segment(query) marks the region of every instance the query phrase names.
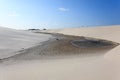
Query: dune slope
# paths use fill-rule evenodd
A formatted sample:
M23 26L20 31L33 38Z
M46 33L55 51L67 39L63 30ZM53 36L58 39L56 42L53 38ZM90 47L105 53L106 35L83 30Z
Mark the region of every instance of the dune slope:
M2 66L0 66L0 71L1 69L0 75L0 79L3 80L120 80L120 62L119 64L120 58L119 54L120 50L120 46L118 46L106 51L105 52L105 53L101 55L87 56L85 55L84 57L76 56L67 58L63 56L62 57L61 59L49 59L43 60L27 61L22 63L18 63L14 65ZM74 35L90 37L96 38L103 39L120 43L120 36L119 38L120 30L120 26L109 26L105 27L87 28L73 28L56 30L50 30L46 32L69 34L67 35ZM60 46L57 43L57 47L56 47L56 43L54 48L59 48L57 49L62 52L61 50L62 50ZM66 49L66 45L65 47L63 47L66 51L67 52L69 50L71 52L73 48ZM98 54L102 52L101 50L96 50L96 53L94 54ZM30 51L33 55L32 51L34 51L31 49L27 51ZM60 42L60 45L64 45L66 44L61 44ZM48 48L48 53L50 52L49 49ZM54 50L53 50L54 53L56 51ZM39 51L39 47L37 50ZM79 51L76 49L75 47L76 51ZM43 51L45 51L44 49ZM51 52L52 54L52 50ZM22 56L21 58L23 58ZM69 55L69 52L68 53Z
M6 28L0 27L0 59L3 58L11 56L16 54L17 51L25 49L33 46L39 43L47 40L51 37L50 35L38 34L33 33L26 31L22 31Z

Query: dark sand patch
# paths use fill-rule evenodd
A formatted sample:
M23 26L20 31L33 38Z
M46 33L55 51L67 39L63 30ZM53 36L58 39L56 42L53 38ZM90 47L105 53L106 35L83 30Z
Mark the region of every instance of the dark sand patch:
M44 59L48 58L47 59L51 58L51 59L55 57L56 56L60 56L77 55L82 55L80 56L84 55L99 54L104 54L110 50L120 44L118 44L118 43L110 41L99 39L92 38L80 36L71 36L60 34L51 34L55 37L47 41L43 42L43 44L42 45L38 45L34 47L28 49L22 50L24 51L19 52L19 54L13 56L0 60L1 62L8 61L13 60L11 61L24 60L34 60Z
M105 47L103 48L108 47L114 47L118 45L119 44L111 41L109 41L100 39L90 38L85 38L81 40L75 40L71 41L71 44L74 46L81 48L98 48Z

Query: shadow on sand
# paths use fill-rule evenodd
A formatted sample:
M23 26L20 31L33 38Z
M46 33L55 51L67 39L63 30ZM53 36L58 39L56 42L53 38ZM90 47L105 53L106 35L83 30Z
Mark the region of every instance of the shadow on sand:
M119 45L118 43L110 41L99 39L86 37L80 36L71 36L60 34L56 34L58 35L52 35L55 37L47 41L43 42L43 44L42 45L38 45L34 47L31 47L31 48L20 51L19 54L17 54L13 56L6 58L0 60L0 62L10 61L10 60L14 61L21 60L31 60L48 59L53 59L57 56L64 56L65 59L65 56L75 55L84 56L84 57L90 55L103 55L109 51L110 50Z

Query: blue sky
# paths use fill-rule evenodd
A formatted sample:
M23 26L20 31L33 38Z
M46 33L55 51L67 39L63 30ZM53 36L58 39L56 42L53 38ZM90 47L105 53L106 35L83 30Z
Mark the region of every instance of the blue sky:
M120 1L118 0L0 0L0 26L3 26L17 29L36 28L63 28L72 27L91 26L95 26L114 25L119 25L120 23Z

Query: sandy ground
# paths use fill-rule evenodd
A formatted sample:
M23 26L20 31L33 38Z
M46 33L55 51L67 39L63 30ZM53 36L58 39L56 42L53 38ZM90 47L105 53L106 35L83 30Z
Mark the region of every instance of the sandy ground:
M22 62L16 63L18 64L6 65L1 65L0 68L0 80L120 80L120 62L119 64L120 58L120 53L119 55L120 50L120 46L118 46L114 48L108 50L103 53L102 50L96 50L96 52L94 55L90 55L92 54L82 56L80 55L65 57L67 56L56 57L56 59L52 59L36 60L30 60L20 63ZM120 26L110 26L106 27L88 28L73 28L56 30L50 30L46 32L54 32L72 35L85 36L97 38L104 39L117 42L120 43L120 36L119 38L120 30ZM102 52L103 54L100 53Z
M103 39L110 40L118 42L120 42L120 37L119 36L120 30L120 26L118 25L114 26L103 26L88 28L90 27L85 28L87 27L81 28L67 28L63 29L51 30L47 30L47 32L54 33L61 33L69 35L85 36L90 37L99 38Z
M40 34L36 34L26 31L22 31L6 28L0 27L0 59L3 58L11 56L16 54L17 52L18 51L31 47L38 44L38 43L41 44L39 43L47 40L52 36L48 35Z

